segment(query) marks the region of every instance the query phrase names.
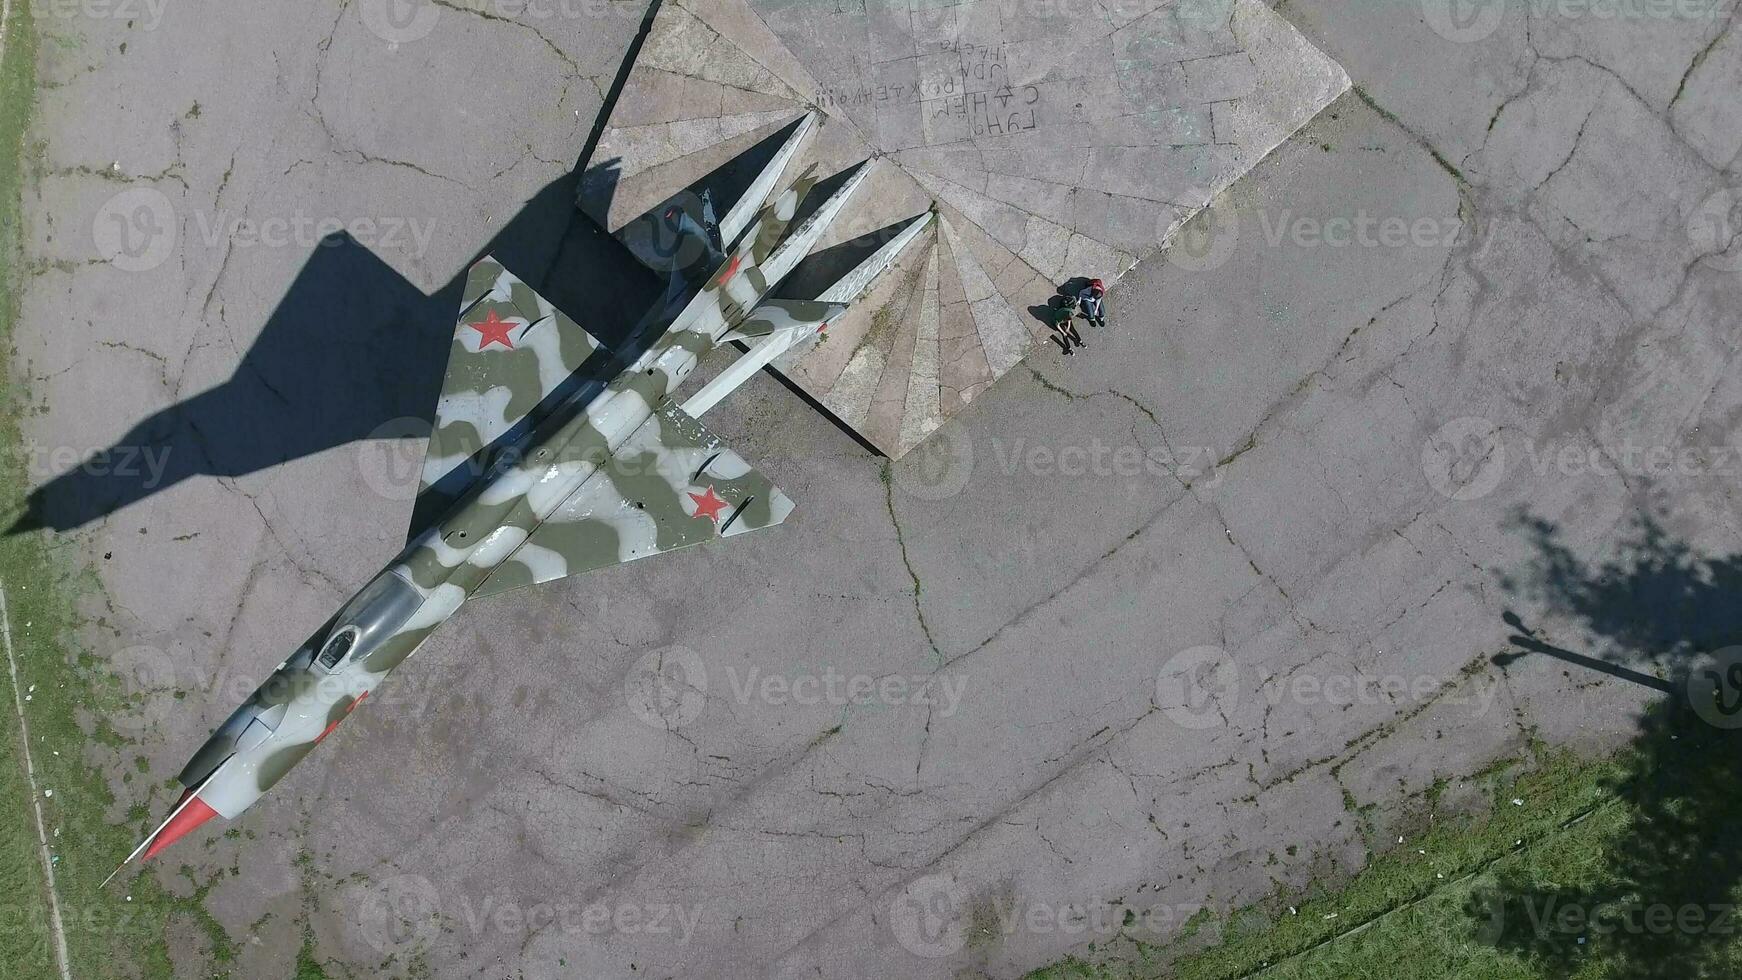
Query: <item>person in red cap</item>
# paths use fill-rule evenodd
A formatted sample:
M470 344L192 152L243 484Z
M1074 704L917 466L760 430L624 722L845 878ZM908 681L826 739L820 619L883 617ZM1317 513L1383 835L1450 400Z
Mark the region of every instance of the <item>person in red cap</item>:
M1095 327L1106 327L1104 306L1105 286L1102 280L1097 278L1090 281L1087 287L1080 291L1077 298L1082 315Z

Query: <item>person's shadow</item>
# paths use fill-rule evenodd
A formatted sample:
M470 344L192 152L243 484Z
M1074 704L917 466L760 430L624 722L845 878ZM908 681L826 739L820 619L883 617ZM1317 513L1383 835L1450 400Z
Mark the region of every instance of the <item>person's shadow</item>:
M1063 312L1073 302L1066 297L1071 294L1060 294L1050 298L1045 305L1032 305L1027 308L1027 312L1036 320L1048 328L1050 340L1061 347L1061 351L1066 354L1071 353L1071 343L1061 328L1061 323L1067 322Z
M1092 280L1087 277L1078 276L1070 278L1058 286L1058 294L1064 297L1075 297L1090 286Z
M1476 896L1467 908L1483 941L1512 953L1545 976L1570 977L1601 963L1609 976L1672 979L1742 975L1735 905L1742 883L1742 780L1742 647L1742 554L1706 555L1670 535L1656 518L1646 515L1614 558L1592 563L1572 552L1553 523L1528 517L1519 523L1537 551L1529 570L1504 584L1539 597L1550 610L1570 617L1587 629L1601 649L1583 654L1546 641L1511 611L1504 616L1518 651L1493 658L1504 667L1527 657L1547 656L1666 693L1646 711L1608 789L1627 809L1620 829L1577 846L1586 849L1573 876L1538 874L1528 859L1502 863L1492 892Z
M91 457L105 465L78 465L32 490L7 533L78 528L194 476L237 477L360 439L427 435L440 390L466 270L428 296L342 232L321 241L228 381L142 419L109 449ZM628 335L647 309L672 302L666 277L657 275L576 206L583 177L591 200L608 203L617 183L618 161L606 160L586 170L661 3L654 0L624 59L574 171L542 188L477 255L491 255L554 304L577 318L615 355L585 365L572 385L602 384L652 338ZM742 188L746 158L754 165L784 138L785 129L708 177L729 192ZM439 509L419 505L412 532ZM638 220L641 225L670 216L664 205Z

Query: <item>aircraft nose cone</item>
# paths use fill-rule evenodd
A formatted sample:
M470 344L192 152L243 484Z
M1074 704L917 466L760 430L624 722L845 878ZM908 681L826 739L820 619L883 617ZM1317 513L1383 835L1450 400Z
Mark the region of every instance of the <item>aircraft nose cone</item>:
M148 860L166 848L216 815L215 811L202 800L196 797L187 802L169 821L156 836L144 855L144 859Z

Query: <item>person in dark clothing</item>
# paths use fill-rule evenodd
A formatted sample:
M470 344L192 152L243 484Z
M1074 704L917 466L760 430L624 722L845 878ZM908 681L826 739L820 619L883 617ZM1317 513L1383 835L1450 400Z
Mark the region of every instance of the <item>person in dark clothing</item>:
M1074 322L1078 304L1068 297L1061 297L1054 307L1053 340L1060 344L1065 356L1074 356L1074 348L1085 347L1083 340Z

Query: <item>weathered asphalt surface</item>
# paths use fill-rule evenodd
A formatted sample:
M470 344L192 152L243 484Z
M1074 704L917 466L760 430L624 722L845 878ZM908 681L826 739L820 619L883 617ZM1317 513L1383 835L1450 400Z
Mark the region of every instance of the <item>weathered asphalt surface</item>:
M1146 263L1116 288L1113 324L1071 362L1041 354L892 472L764 376L708 422L787 489L801 509L782 529L477 605L240 823L251 835L182 848L197 869L240 868L206 902L242 946L241 972L283 976L310 923L321 958L361 971L449 976L1011 976L1111 936L1132 908L1138 938L1164 938L1198 906L1239 904L1361 860L1436 779L1455 780L1534 738L1591 751L1624 743L1650 692L1537 655L1498 668L1512 609L1559 646L1597 650L1519 581L1536 555L1518 520L1542 518L1577 555L1611 554L1644 507L1698 551L1737 549L1735 355L1742 275L1725 188L1740 184L1742 42L1731 13L1601 16L1574 5L1507 3L1498 22L1438 16L1451 4L1287 0L1278 10L1347 68L1358 86L1219 201L1192 253ZM638 24L633 3L599 16L488 17L448 7L425 37L388 45L397 27L360 2L223 11L172 2L133 19L41 16L44 90L28 241L36 261L17 343L35 394L33 474L44 483L92 448L136 445L138 476L90 467L42 517L84 542L109 594L87 641L144 686L140 715L119 721L166 779L239 697L399 546L417 452L356 439L426 409L450 321L442 288L504 228L524 264L561 256L568 173ZM653 657L690 666L691 689L651 702L639 667ZM201 942L190 924L176 953L185 976L201 972ZM599 303L601 287L563 273L550 292ZM118 781L123 758L92 749L117 775L116 820L138 795ZM355 245L318 246L322 218L350 228ZM90 499L127 504L85 524ZM571 231L569 263L598 245Z

